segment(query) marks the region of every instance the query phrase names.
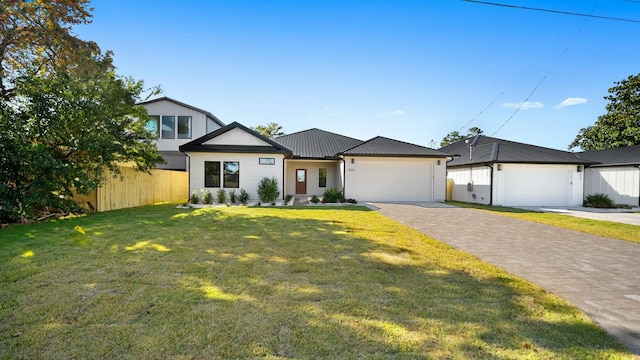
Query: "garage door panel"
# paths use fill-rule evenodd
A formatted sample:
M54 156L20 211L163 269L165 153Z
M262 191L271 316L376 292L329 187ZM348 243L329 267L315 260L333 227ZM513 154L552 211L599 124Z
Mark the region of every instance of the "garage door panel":
M356 184L356 193L358 200L375 201L432 201L432 163L415 161L411 162L377 161L372 161L360 160L357 165Z
M568 206L571 202L572 187L571 182L572 176L572 172L569 168L545 167L517 167L511 168L505 167L504 172L504 206Z

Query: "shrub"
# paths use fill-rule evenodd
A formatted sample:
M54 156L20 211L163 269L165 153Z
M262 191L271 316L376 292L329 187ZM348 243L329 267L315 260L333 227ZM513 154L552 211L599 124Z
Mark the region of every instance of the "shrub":
M613 208L614 204L612 200L606 194L600 193L595 194L591 194L587 196L582 206L588 207L603 208Z
M237 196L234 189L233 191L233 189L229 191L229 196L231 204L232 203L236 203L237 197Z
M341 190L337 188L330 188L325 191L323 195L323 199L325 203L335 203L339 202L343 199L343 195Z
M189 199L189 203L194 204L198 204L199 202L199 198L195 190L194 191L193 190Z
M201 189L202 196L202 200L203 204L210 204L213 202L213 198L211 192L208 190L203 189L202 191Z
M265 177L259 183L257 191L260 201L265 203L269 203L273 202L277 199L280 194L277 179L273 178L269 178Z
M320 200L317 195L313 195L310 201L315 204L319 203L320 201Z
M250 198L248 193L243 189L240 189L240 195L239 199L242 204L247 204L247 203L249 199Z
M288 194L290 195L286 195L285 199L285 203L287 204L291 201L292 197L292 195Z
M224 189L219 189L217 192L217 199L219 204L225 203L226 199L226 193Z

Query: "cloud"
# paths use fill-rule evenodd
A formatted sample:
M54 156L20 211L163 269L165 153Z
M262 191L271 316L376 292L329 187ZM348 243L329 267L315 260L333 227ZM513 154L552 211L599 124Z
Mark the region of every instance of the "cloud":
M505 103L501 105L501 107L506 108L521 108L521 110L526 110L540 108L544 107L544 104L540 102L532 102L526 101L528 102L514 103Z
M403 110L395 110L391 112L391 116L401 116L406 114L407 113Z
M559 104L554 107L554 109L559 109L567 107L580 105L586 103L588 100L584 98L576 97L569 97L571 98L567 98Z

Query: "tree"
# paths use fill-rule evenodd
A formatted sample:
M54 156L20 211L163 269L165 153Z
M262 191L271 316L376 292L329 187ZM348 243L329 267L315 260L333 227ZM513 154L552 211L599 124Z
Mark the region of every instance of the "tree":
M86 1L0 1L5 11L0 17L0 81L0 221L15 221L26 216L32 216L44 209L71 209L75 203L71 199L73 192L86 193L97 188L107 169L119 174L117 164L126 162L135 164L139 170L147 171L163 160L152 141L152 134L144 128L148 118L145 108L136 105L144 91L143 82L117 76L114 70L110 53L102 54L97 46L69 35L70 25L87 21Z
M454 131L449 133L444 137L440 143L440 147L443 147L457 141L471 137L482 134L484 132L480 128L476 127L470 127L468 131L467 135L461 135L458 131Z
M585 151L600 150L618 147L630 146L640 144L640 74L632 75L619 82L615 82L613 87L608 90L609 95L603 97L610 102L606 106L607 113L598 117L595 125L580 129L579 133L573 141L568 147L571 150L577 147Z
M259 125L255 127L251 127L251 130L252 129L264 136L270 139L272 139L275 137L284 135L284 132L281 131L283 127L276 123L272 122L271 122L266 125Z

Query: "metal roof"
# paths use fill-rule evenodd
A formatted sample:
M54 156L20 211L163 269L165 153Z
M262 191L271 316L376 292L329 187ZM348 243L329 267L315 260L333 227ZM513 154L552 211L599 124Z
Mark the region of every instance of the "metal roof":
M282 153L286 155L291 155L291 150L281 145L253 130L237 122L232 123L194 140L193 140L178 147L181 152L228 152L251 153ZM267 143L272 146L264 145L265 146L257 145L217 145L203 144L203 143L236 128L238 128L246 132Z
M340 153L346 155L371 156L389 156L412 157L444 157L451 156L450 154L429 148L380 136L376 137Z
M166 97L162 97L142 102L141 102L136 105L144 105L153 103L161 101L168 101L180 106L196 111L200 112L204 114L209 118L222 127L226 125L214 115L210 112L176 100L165 96Z
M598 163L588 159L582 158L576 153L548 148L479 135L477 137L473 137L461 140L443 147L439 150L445 152L460 155L448 163L448 166L456 166L487 163L519 163L542 164L581 164L588 165Z
M291 150L294 157L318 159L324 159L335 158L340 152L358 145L363 142L360 140L314 128L311 129L277 137L273 141Z
M595 167L618 166L640 165L640 145L633 145L635 146L621 147L596 151L586 151L577 154L582 158L598 162L601 164L593 165Z

